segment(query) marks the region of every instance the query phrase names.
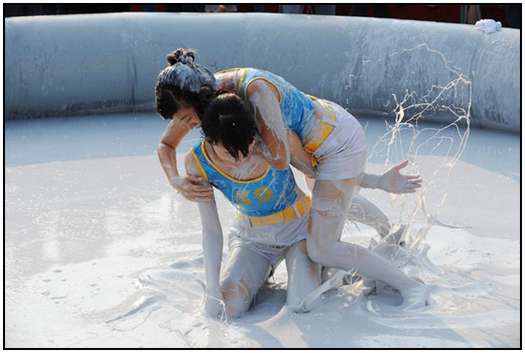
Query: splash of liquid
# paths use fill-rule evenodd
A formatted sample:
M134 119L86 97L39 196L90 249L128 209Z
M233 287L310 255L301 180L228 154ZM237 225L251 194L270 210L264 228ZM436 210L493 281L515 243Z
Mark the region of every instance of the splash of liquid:
M429 191L438 187L436 184L437 176L445 174L448 183L452 171L465 149L470 133L472 97L472 81L456 67L452 66L443 53L429 47L425 42L412 48L393 53L388 57L403 60L404 55L408 55L417 50L423 50L437 59L452 78L443 84L432 84L428 91L420 94L406 90L400 99L396 93L392 93L395 106L392 111L395 117L392 124L387 123L385 133L373 146L369 155L369 159L380 153L385 153L384 166L389 165L393 160L410 159L412 171L419 173L418 161L425 151L429 151L431 155L442 154L444 158L442 163L435 165L431 175L425 175L423 187L417 193L416 200L411 202L405 197L397 197L394 201L396 209L400 210L399 223L414 223L416 214L421 211L426 219L427 226L425 231L421 231L417 234L405 234L405 237L413 237L412 246L416 247L422 240L432 224L446 225L437 219L439 211L444 205L447 198L447 190L440 190L442 197L438 204L430 208L426 196ZM421 128L417 125L422 122L429 122L442 116L450 122L438 127L427 127Z

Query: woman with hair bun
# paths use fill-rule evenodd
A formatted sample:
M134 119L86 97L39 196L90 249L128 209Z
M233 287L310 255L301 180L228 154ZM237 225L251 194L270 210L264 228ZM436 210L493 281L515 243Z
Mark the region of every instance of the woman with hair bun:
M180 178L176 167L175 152L178 144L191 128L199 127L209 104L222 93L235 94L249 106L255 118L257 133L250 153L259 156L274 169L281 170L289 168L290 163L310 178L308 183L312 190L312 203L307 244L308 256L315 262L324 266L356 271L369 278L383 281L400 290L407 306L420 305L427 292L424 285L407 277L382 258L358 245L340 241L344 223L348 218L372 225L384 238L391 228L385 215L367 200L356 195L360 187L376 188L395 193L411 193L421 186L421 178L417 176L407 176L400 174L400 170L408 164L406 160L381 175L373 175L364 173L367 156L367 148L363 129L357 120L343 108L335 103L305 94L279 76L267 71L250 68L238 68L220 71L213 75L208 69L195 63L195 51L187 49L178 49L167 57L169 66L159 74L156 86L156 107L159 114L170 121L159 145L158 152L159 158L170 183L188 199L201 202L212 199L213 192L210 186L194 175ZM237 178L249 177L254 170L244 168L237 171ZM229 151L233 148L224 143L224 148ZM234 161L241 156L232 154Z
M179 48L167 56L168 65L158 76L155 88L155 103L156 109L163 119L170 120L168 124L157 149L158 156L162 167L171 185L183 195L186 199L195 201L208 199L214 194L209 186L202 185L202 179L189 176L183 178L179 176L176 159L176 148L185 135L192 129L200 126L202 117L207 106L216 95L217 85L214 75L208 69L194 63L195 59L195 52L190 49Z

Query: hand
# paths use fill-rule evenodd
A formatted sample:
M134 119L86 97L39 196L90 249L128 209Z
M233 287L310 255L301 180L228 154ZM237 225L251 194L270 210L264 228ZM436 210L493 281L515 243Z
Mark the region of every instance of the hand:
M404 168L408 165L409 161L406 160L394 166L386 172L380 177L378 187L388 192L397 194L414 193L417 189L421 187L422 179L419 175L401 175L400 170Z
M197 127L201 125L200 119L193 108L180 108L176 114L173 114L172 119L170 123L173 127L178 128L191 129Z
M205 314L213 318L219 318L223 315L225 311L225 307L223 299L221 294L219 293L220 294L209 295L211 294L206 294L205 302L204 307Z
M185 177L176 176L170 179L170 184L178 191L182 194L185 199L192 201L211 201L213 197L213 190L210 184L201 177L197 176L189 175Z

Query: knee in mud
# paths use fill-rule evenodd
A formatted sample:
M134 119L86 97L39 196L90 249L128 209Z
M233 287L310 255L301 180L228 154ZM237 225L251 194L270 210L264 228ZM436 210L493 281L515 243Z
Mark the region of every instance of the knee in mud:
M239 282L227 281L222 284L222 293L226 308L227 315L232 318L238 317L248 309L250 305L250 294L248 288L242 280Z

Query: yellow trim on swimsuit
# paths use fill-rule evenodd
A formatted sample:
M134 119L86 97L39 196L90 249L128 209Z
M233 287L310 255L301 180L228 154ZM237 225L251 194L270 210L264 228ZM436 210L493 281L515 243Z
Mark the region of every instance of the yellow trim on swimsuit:
M249 217L239 213L239 217L242 219L248 219L253 226L264 226L277 224L282 223L287 223L297 219L304 215L305 213L310 211L311 205L311 200L309 196L305 196L297 200L296 200L294 204L288 207L283 210L270 215L258 217Z
M205 149L204 146L204 142L202 142L201 145L201 150L208 163L219 173L224 177L232 181L239 183L251 183L256 182L261 180L267 175L270 170L270 166L268 166L268 167L264 173L260 176L253 179L243 180L235 178L234 177L227 174L223 171L215 164L211 160L207 154Z
M247 74L247 69L239 69L240 73L240 76L238 84L239 89L243 90L242 89L242 85L245 78Z
M240 68L234 67L236 68L231 68L223 69L219 71L215 72L215 74L220 74L229 72L234 71L239 71L240 79L239 77L238 86L241 91L242 89L242 84L247 74L247 71L249 71L245 68Z
M205 177L207 181L208 179L207 175L198 157L193 149L192 148L192 153L195 160L197 164L198 168L204 177Z
M332 132L334 130L334 126L327 122L321 120L320 125L321 132L320 130L319 136L307 142L304 146L306 152L313 154L319 147L328 137ZM330 106L317 99L315 96L308 95L313 101L317 101L322 107L325 113L331 120L335 122L337 118L335 110ZM317 165L317 160L314 159L312 162L313 166Z

